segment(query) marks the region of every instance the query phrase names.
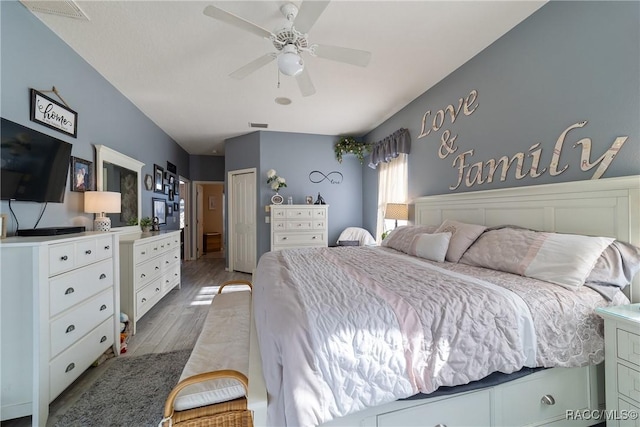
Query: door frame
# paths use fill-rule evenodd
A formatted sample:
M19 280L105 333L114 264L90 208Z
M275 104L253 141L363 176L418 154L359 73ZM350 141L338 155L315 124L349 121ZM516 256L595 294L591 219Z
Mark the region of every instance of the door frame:
M233 217L233 203L235 195L234 195L232 182L235 175L253 174L254 178L254 184L257 176L257 168L250 168L227 171L227 196L226 200L227 206L227 213L226 217L227 225L227 261L227 271L234 271L235 267L234 252L234 247L235 241L234 236L233 221L229 220ZM258 223L257 218L257 213L253 212L256 217L256 225L253 238L255 243L256 257L257 262L257 228ZM256 200L258 196L257 182L256 185Z
M196 205L197 201L197 197L196 193L198 185L221 184L225 187L227 185L222 181L191 181L191 190L190 194L191 200L191 213L190 217L192 222L190 223L194 226L190 226L190 233L191 239L189 251L190 253L190 260L197 260L197 252L196 248L198 236L197 235L197 211L198 207Z
M192 238L191 235L191 216L193 209L191 203L191 181L183 176L179 175L179 182L183 182L185 187L184 195L183 196L185 213L184 211L185 219L185 225L183 233L184 239L183 245L184 251L184 260L192 260L191 245Z

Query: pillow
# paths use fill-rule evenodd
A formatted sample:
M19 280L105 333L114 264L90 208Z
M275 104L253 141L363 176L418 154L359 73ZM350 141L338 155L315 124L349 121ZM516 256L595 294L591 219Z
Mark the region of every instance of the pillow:
M448 232L452 234L446 256L446 260L452 262L458 262L464 253L484 231L486 227L481 225L469 224L447 219L436 229L435 233Z
M449 231L444 233L424 234L419 234L414 237L411 244L411 250L410 254L419 257L433 261L440 262L444 262L452 234Z
M595 265L584 283L614 286L624 289L627 285L631 283L635 275L640 269L640 248L627 243L616 240L607 247L596 261Z
M521 275L557 284L571 289L583 285L598 259L606 248L615 240L610 238L544 232L522 229L505 228L503 229L486 231L469 249L462 258L463 263Z
M381 246L388 247L409 254L411 251L411 245L414 237L418 234L432 233L436 230L437 226L409 225L405 226L400 226L391 231L387 237L382 241Z

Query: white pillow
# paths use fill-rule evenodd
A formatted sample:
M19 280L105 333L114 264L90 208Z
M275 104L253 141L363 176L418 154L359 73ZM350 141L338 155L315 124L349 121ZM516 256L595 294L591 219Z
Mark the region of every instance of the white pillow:
M458 221L446 219L438 228L434 233L448 232L452 233L451 239L445 260L452 262L458 262L465 252L484 231L487 227L480 225L463 223Z
M539 233L522 263L524 270L523 276L535 278L557 284L571 289L582 286L602 253L614 240L613 238L551 233Z
M414 237L412 241L410 254L433 261L440 262L444 262L447 252L452 233L448 232L443 233L425 234L419 234Z

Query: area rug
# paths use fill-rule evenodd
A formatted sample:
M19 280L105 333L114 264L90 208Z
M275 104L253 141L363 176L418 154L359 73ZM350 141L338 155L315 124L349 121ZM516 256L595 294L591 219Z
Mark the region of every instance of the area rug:
M165 400L171 390L177 383L181 373L189 357L191 350L181 350L179 351L118 358L110 362L111 364L89 389L68 410L54 426L58 427L81 426L81 427L116 426L156 427L162 418Z

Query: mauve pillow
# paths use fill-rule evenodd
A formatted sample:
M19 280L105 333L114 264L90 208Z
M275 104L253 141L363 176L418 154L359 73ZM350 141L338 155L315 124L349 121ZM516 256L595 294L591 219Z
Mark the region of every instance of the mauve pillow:
M446 256L446 260L452 262L458 262L465 252L484 231L487 227L481 225L469 224L447 219L435 230L435 233L448 232L452 234Z
M436 230L437 226L409 225L405 226L400 226L396 228L382 241L381 246L387 247L409 254L411 250L411 245L414 237L419 234L432 233Z
M616 286L623 289L632 282L633 278L640 269L640 248L630 244L616 240L605 249L597 260L594 267L591 271L585 282L593 284Z

